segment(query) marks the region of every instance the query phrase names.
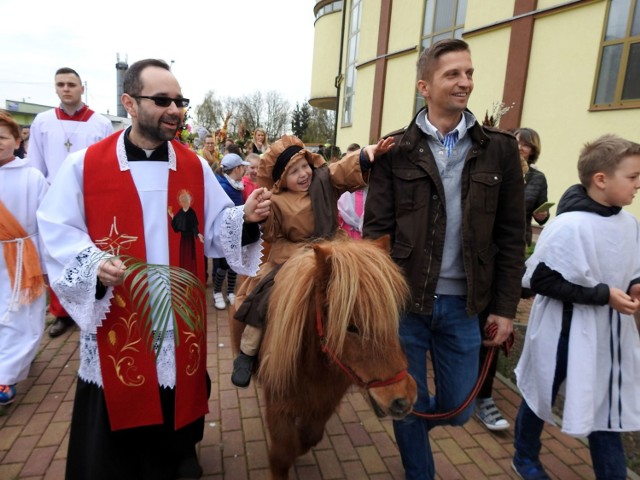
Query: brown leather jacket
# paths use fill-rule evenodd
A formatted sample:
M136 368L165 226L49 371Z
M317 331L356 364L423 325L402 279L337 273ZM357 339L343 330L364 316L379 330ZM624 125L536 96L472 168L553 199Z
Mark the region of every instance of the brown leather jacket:
M483 311L514 319L521 292L521 278L524 267L525 236L524 213L524 185L517 144L514 136L507 132L481 126L476 122L469 131L472 141L462 172L462 238L463 262L467 280L467 314L473 315ZM443 185L425 135L417 126L414 119L406 129L393 133L397 144L388 153L376 159L371 173L369 191L365 207L364 236L374 238L390 233L392 247L391 256L404 271L411 288L411 299L407 309L414 313L431 314L436 286L440 270L445 236L446 216Z

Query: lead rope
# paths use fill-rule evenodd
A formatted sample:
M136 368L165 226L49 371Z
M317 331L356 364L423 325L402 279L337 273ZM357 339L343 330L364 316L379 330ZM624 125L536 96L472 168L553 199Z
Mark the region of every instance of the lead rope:
M498 349L501 348L508 357L514 342L514 336L512 332L505 342L499 346L494 346L489 348L477 380L474 387L465 401L455 409L448 412L434 413L427 413L413 410L412 414L424 419L433 420L447 420L458 415L467 408L476 397L486 378L489 369ZM493 323L487 326L486 331L487 338L491 339L494 338L497 332L497 325Z

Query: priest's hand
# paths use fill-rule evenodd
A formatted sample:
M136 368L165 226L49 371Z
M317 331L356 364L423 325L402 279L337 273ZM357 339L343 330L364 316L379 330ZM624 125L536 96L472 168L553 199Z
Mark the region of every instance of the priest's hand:
M244 218L245 222L260 222L266 219L270 213L271 209L271 192L265 188L256 188L247 199L244 205Z
M124 280L125 265L119 258L111 257L101 261L98 267L97 275L102 284L106 286L110 286L114 287L122 284Z

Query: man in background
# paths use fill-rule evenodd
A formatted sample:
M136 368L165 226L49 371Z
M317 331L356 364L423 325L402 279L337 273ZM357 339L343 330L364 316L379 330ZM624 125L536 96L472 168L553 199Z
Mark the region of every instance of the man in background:
M55 72L55 89L61 103L59 107L38 114L33 121L29 138L29 158L32 166L41 171L50 185L54 180L63 162L69 154L83 149L112 134L113 128L110 120L90 109L82 100L84 89L80 75L73 69L64 66ZM74 325L74 321L60 304L54 293L50 290L50 298L49 311L56 319L47 331L51 337L57 337Z

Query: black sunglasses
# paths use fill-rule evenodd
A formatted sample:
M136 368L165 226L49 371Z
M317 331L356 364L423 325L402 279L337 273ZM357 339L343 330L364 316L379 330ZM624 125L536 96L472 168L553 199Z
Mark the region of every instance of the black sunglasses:
M159 96L145 96L139 95L137 96L133 96L133 98L138 99L148 99L153 101L156 106L163 107L169 107L172 102L174 102L178 108L184 108L189 106L190 100L186 98L174 98Z

